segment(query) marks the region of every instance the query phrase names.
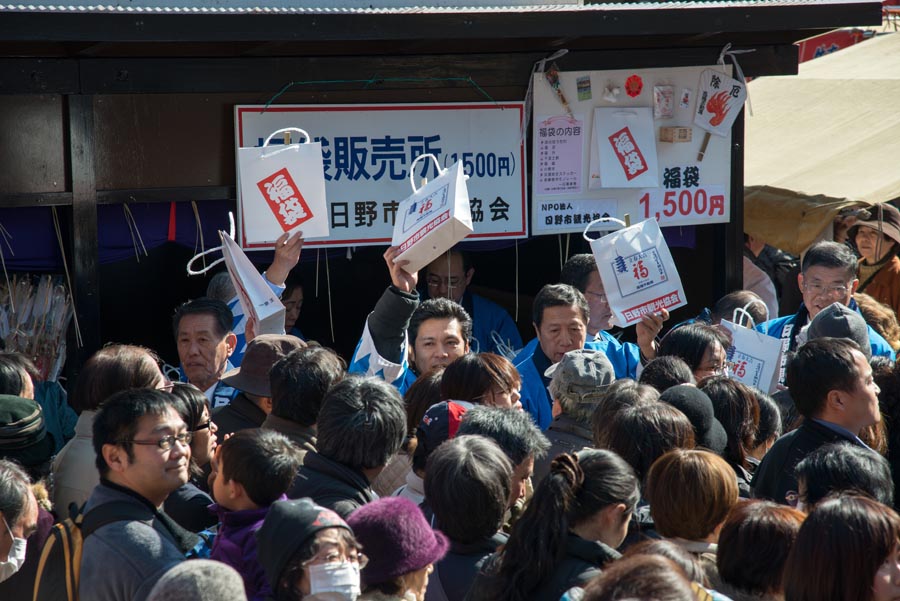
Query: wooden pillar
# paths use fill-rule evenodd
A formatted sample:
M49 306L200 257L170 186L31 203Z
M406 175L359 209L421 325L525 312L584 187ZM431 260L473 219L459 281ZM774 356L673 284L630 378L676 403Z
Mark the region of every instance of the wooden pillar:
M75 360L76 371L100 346L99 250L98 239L97 201L94 158L94 124L93 95L68 95L66 99L66 109L68 141L68 155L71 176L72 210L72 249L69 266L73 289L72 293L83 342L82 348L78 349L70 336L69 357Z
M714 269L713 302L730 292L743 288L743 273L744 185L744 110L742 110L732 126L731 151L731 210L729 223L717 227L714 236L714 256L712 262Z

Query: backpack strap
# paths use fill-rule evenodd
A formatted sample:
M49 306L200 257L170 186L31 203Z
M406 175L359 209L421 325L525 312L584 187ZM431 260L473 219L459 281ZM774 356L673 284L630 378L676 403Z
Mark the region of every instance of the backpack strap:
M129 501L116 501L103 504L83 514L81 525L82 537L85 538L100 528L111 523L121 521L141 521L146 522L154 519L154 513L149 508L141 506Z

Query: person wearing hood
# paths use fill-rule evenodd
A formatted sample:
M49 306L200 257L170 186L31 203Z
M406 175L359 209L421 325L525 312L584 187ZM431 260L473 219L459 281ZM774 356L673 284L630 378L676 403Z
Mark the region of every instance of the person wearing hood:
M857 292L865 292L877 300L891 307L900 318L900 255L900 211L890 204L882 203L866 211L861 212L860 217L849 233L861 256L858 269L860 282Z
M267 601L299 601L305 598L326 598L338 601L354 601L360 595L360 570L366 566L367 560L349 525L332 510L316 505L310 498L274 502L267 513L260 529L256 531L259 564L264 568L272 594Z

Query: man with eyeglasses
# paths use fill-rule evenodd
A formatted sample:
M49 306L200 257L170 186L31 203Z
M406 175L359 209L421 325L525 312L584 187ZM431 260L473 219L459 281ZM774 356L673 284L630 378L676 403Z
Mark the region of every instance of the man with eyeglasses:
M169 568L185 559L185 555L200 539L176 524L161 508L168 495L188 481L191 434L174 406L176 399L162 390L134 389L113 394L98 410L93 423L93 443L100 480L85 505L82 531L85 537L81 567L79 593L81 599L95 601L144 601L155 583Z
M797 313L756 325L757 330L782 341L782 353L779 385L785 384L788 353L796 350L799 345L798 340L805 340L805 332L813 318L822 310L834 303L838 302L858 312L858 307L853 297L859 285L857 274L858 265L856 257L847 246L831 241L823 241L812 245L803 257L798 282L803 299ZM890 345L871 326L867 325L872 356L883 356L895 360L895 354Z
M391 283L367 318L362 335L349 365L348 372L377 377L393 385L403 394L419 376L434 370L444 368L457 358L469 352L469 343L472 333L472 319L461 305L447 298L433 298L420 303L420 297L416 289L419 273L408 273L403 267L408 261L394 262L399 254L399 247L389 247L383 256L391 277Z
M657 344L655 340L669 314L664 308L659 315L647 314L636 326L637 344L627 342L621 343L606 331L612 328L612 312L607 300L594 256L588 253L574 255L567 260L560 273L560 283L569 285L577 289L584 295L589 307L590 313L587 325L587 340L596 344L607 356L614 368L616 378L635 378L637 367L642 357L648 361L655 358Z
M421 290L424 298L446 298L460 304L469 314L473 320L472 342L473 352L490 352L503 355L505 350L516 351L522 347L521 336L513 320L505 310L495 303L468 290L475 272L468 254L456 249L452 249L436 259L425 268L425 287Z

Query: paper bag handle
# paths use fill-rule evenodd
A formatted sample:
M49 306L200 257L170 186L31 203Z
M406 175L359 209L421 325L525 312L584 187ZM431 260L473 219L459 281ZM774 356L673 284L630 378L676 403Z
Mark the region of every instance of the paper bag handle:
M584 230L583 234L583 238L588 242L592 242L597 239L593 239L588 236L588 230L595 224L604 222L608 222L617 224L623 227L627 227L627 224L623 221L616 218L610 217L602 217L588 223Z
M418 156L413 162L409 170L409 180L413 193L418 192L414 179L414 170L417 163L421 160L430 157L434 163L439 174L443 174L446 173L447 169L441 169L440 165L437 159L433 154L427 153Z
M214 266L224 261L224 256L211 263L201 270L193 270L192 265L197 259L213 252L222 250L222 245L214 247L197 254L188 261L187 266L187 271L188 275L201 275L208 272ZM233 212L229 212L229 231L228 235L233 239L235 234L235 224ZM220 237L226 233L221 231L219 231Z
M272 138L278 134L291 131L298 132L302 134L306 141L302 143L308 143L312 140L310 136L305 130L298 128L294 127L285 128L279 129L271 133L265 140L262 146L264 148L269 145Z

